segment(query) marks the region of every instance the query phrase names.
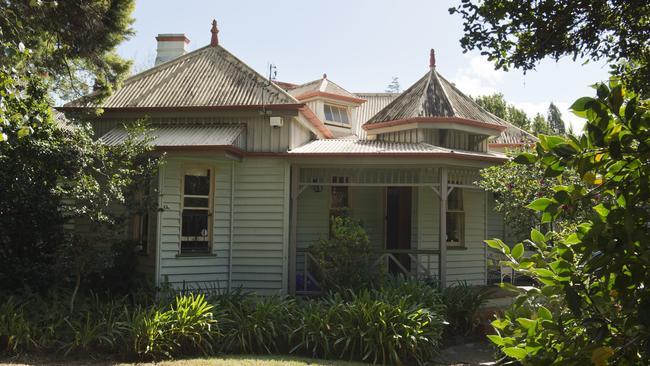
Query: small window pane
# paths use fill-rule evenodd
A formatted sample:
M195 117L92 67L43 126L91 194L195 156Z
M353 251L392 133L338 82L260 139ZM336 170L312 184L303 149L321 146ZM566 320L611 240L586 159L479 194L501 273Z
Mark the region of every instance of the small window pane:
M448 197L448 210L462 210L463 208L462 195L462 190L459 188L454 188Z
M332 111L330 106L329 105L325 105L324 109L325 113L325 119L329 121L333 121Z
M206 176L185 175L184 180L184 194L189 195L209 195L210 187L210 182L209 171Z
M208 240L208 225L209 219L208 210L194 210L184 209L182 216L182 236L186 238L191 238L197 240Z
M348 115L346 110L345 109L341 109L340 111L341 115L341 122L347 124L349 124Z
M198 208L205 207L205 208L209 207L209 198L205 197L206 198L196 197L185 197L184 200L184 207L200 207Z
M446 216L446 224L447 242L460 244L461 240L462 220L462 213L458 212L448 212Z

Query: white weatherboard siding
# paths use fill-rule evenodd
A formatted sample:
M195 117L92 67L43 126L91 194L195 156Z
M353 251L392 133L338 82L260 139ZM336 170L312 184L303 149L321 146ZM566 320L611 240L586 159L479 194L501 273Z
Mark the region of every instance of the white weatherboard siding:
M236 164L235 184L233 256L232 288L242 287L245 291L254 291L259 294L277 294L287 290L286 283L287 274L288 224L290 169L289 165L285 160L269 158L250 158Z
M198 286L225 289L228 285L231 203L231 170L234 163L235 179L231 287L264 294L278 293L286 290L286 260L288 197L288 192L285 188L288 183L288 164L280 159L247 159L242 162L234 162L221 157L207 158L168 156L165 163L161 202L161 245L160 280L177 288ZM215 179L212 252L210 256L178 256L179 252L181 214L180 207L183 166L188 165L195 166L199 164L214 168Z
M485 273L484 230L484 202L485 192L477 190L464 189L463 194L465 217L465 247L461 249L447 249L447 285L451 285L461 281L466 281L470 284L477 285L485 284ZM418 191L419 200L418 211L421 215L419 221L421 229L419 233L419 249L439 249L439 197L430 187L420 187ZM434 274L438 271L437 260L432 266Z

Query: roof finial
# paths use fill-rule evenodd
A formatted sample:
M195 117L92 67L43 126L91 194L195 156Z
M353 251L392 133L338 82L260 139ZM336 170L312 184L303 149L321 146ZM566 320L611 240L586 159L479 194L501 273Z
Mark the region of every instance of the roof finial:
M323 79L327 79L327 75L325 72L323 75Z
M430 51L430 68L435 68L436 66L435 50L432 48Z
M211 33L212 33L210 45L213 46L215 46L219 44L218 37L218 33L219 31L217 27L217 24L216 20L213 20L212 23Z

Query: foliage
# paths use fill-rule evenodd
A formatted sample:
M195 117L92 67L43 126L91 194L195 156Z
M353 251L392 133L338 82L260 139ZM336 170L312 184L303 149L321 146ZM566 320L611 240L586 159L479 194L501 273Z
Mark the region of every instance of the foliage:
M222 351L230 353L256 353L275 354L288 352L287 336L293 328L294 318L296 311L296 304L293 299L282 297L259 297L243 297L226 298L219 305L223 311L219 318L223 330Z
M531 228L548 229L551 225L542 225L540 216L526 206L534 200L541 197L553 194L554 181L546 176L545 169L541 163L523 165L510 161L500 165L492 166L481 170L481 180L477 183L481 188L493 194L496 203L494 210L502 215L507 226L508 232L515 240L523 240ZM585 210L584 205L577 205L558 217L553 222L554 227L559 231L569 226L582 216ZM572 170L568 169L562 174L562 178L580 185L579 178Z
M549 56L556 60L570 54L574 60L585 57L592 60L604 59L613 65L615 74L620 75L638 92L646 95L650 90L650 48L648 44L648 19L650 15L650 4L644 0L597 0L591 1L569 0L563 1L487 0L479 2L471 0L461 0L459 5L448 10L451 14L458 13L463 17L465 34L460 41L464 51L477 49L490 60L494 61L497 68L506 70L511 67L527 70L534 69L541 59Z
M533 365L644 364L650 357L650 315L650 291L648 287L650 268L650 203L650 102L627 90L614 79L608 84L597 85L597 98L582 97L571 106L576 115L587 118L584 135L579 138L542 135L535 154L523 153L515 161L527 164L541 164L547 177L554 181L553 193L530 202L530 208L541 213L543 222L550 222L580 204L590 207L589 213L572 232L559 238L551 231L546 236L534 229L526 243L535 249L535 254L529 258L522 258L524 244L520 243L511 249L500 240L488 241L489 245L502 251L509 259L508 264L518 271L539 281L544 286L520 294L512 309L492 324L499 334L489 337L507 355ZM560 179L565 170L574 169L587 186Z
M376 289L348 290L314 299L296 299L278 296L254 297L239 292L218 294L206 301L204 295L177 295L172 303L144 301L135 302L127 298L81 297L72 313L67 308L69 294L24 294L19 298L8 297L0 301L0 352L11 354L26 352L91 353L115 353L127 358L157 359L196 355L213 355L219 353L297 354L330 358L363 360L376 363L405 364L426 363L437 350L442 337L444 309L439 292L428 285L413 280L395 279Z
M315 357L363 360L367 362L389 364L422 364L431 360L437 349L441 340L443 324L442 315L442 305L438 293L428 285L414 281L399 281L386 283L381 289L364 289L357 292L350 290L329 294L321 300L310 300L300 308L301 312L296 318L299 322L291 337L294 347L291 351Z
M566 135L565 123L562 119L561 113L557 106L552 102L551 102L548 108L548 112L547 119L551 134L558 135Z
M327 291L338 287L345 288L359 288L366 287L378 276L372 265L371 249L369 239L360 222L348 216L331 216L331 231L329 239L323 239L308 249L314 260L317 278L323 290Z
M399 93L401 92L401 88L398 77L392 77L392 79L390 83L388 85L385 90L386 93Z
M531 122L529 117L523 110L519 109L513 105L506 102L502 93L495 93L491 95L485 95L474 98L475 101L484 109L526 131L530 130L531 126Z
M532 132L536 135L541 134L550 134L551 132L549 124L547 120L539 113L537 113L535 117L533 119L531 127Z
M55 90L65 97L72 92L77 96L88 93L92 88L95 97L108 96L112 90L127 75L130 63L118 57L114 50L133 33L130 27L133 21L131 14L134 8L134 0L90 1L81 0L53 1L5 1L1 1L0 23L0 38L9 44L31 50L31 74L25 75L52 81ZM12 58L0 52L0 65L17 66ZM18 69L20 73L27 71Z
M466 281L464 281L442 289L442 297L445 308L446 319L449 324L448 330L450 334L458 336L469 336L474 332L479 324L479 320L477 317L477 312L487 301L487 295L484 288L469 285Z

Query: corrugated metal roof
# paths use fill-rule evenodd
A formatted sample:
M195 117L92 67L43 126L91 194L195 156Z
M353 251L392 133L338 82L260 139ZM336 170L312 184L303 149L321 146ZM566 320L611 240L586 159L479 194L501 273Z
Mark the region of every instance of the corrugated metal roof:
M378 112L384 108L394 100L401 94L397 93L355 93L355 95L361 98L366 99L366 103L361 104L356 108L357 118L359 123L362 124L366 122Z
M540 140L532 134L513 125L507 122L507 129L501 132L501 134L489 140L489 144L503 144L512 145L529 144L533 144Z
M504 126L504 121L486 111L470 98L466 96L440 75L436 71L434 67L429 72L384 108L367 121L367 125L385 122L402 120L419 117L453 117L471 120L491 125Z
M81 98L65 104L63 108L140 108L238 106L270 104L298 104L299 102L282 89L273 83L269 84L266 79L222 47L218 46L206 46L167 62L161 64L127 79L121 87L100 104L89 103L87 98Z
M341 139L315 140L290 151L289 154L348 154L352 155L357 154L375 154L379 155L386 154L453 154L462 157L472 157L500 159L505 157L500 154L461 151L444 148L425 143L405 143L377 140Z
M332 94L341 96L349 98L357 98L359 97L349 92L337 84L324 77L324 78L305 83L289 89L288 92L291 95L296 98L313 93L320 92Z
M224 125L191 124L181 125L173 125L152 125L150 134L153 138L152 145L159 147L200 146L232 146L241 147L244 139L240 137L245 129L244 126L236 124ZM123 126L113 128L99 139L109 145L118 145L124 142L128 136L127 132Z

